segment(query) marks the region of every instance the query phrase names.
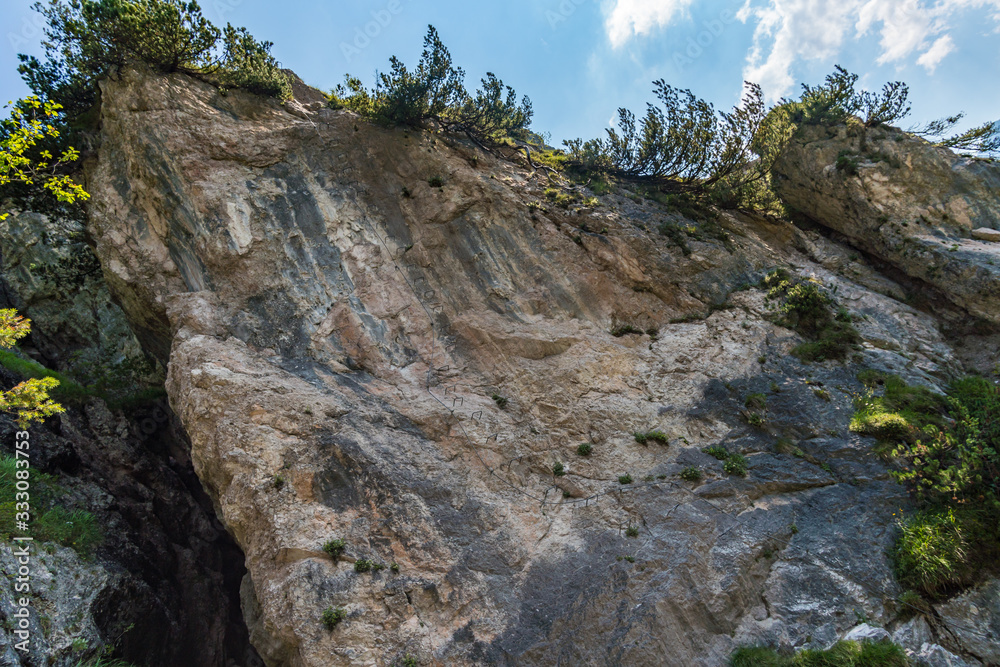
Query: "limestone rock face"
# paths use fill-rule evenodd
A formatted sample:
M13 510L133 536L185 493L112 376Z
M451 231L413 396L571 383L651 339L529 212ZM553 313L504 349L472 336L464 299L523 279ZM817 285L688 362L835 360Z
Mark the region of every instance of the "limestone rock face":
M103 85L100 154L89 166L90 230L108 282L146 349L169 363L167 392L191 440L195 470L248 561L241 599L253 644L269 666L396 665L409 655L426 665L518 664L722 665L735 645L764 642L790 647L829 645L856 624L856 613L889 625L898 591L888 559L895 513L909 501L866 442L847 431L858 367L876 366L934 387L948 379L954 357L934 318L897 300L900 288L836 244L772 221L726 215L713 222L681 221L660 206L609 195L598 208L549 208L543 178L437 135L376 128L350 114L299 104L292 109L233 90L226 96L186 77L128 73ZM789 265L829 286L859 316L866 345L850 363L803 367L789 352L798 337L771 323L764 293L749 286L777 265ZM747 456L748 475L731 476L703 448L715 444ZM686 252L655 231L662 223L692 226ZM767 393L767 422L751 427L745 398ZM638 444L633 432L666 432L670 444ZM678 479L692 465L704 471L698 484ZM321 618L325 609L344 612L330 629ZM322 545L342 538L344 551L331 557ZM624 323L635 333L615 337L611 329ZM593 444L589 457L576 453L581 442Z
M955 304L978 317L993 323L1000 322L1000 246L988 242L1000 237L1000 165L965 157L906 135L893 128L822 127L804 126L775 164L775 188L790 206L817 222L846 236L851 243L911 276L936 287Z

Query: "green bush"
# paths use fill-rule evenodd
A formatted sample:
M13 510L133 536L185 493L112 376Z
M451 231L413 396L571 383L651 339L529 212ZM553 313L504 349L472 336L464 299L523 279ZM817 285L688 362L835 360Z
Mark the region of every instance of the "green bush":
M900 522L900 536L893 552L897 576L900 583L933 596L942 590L967 582L972 569L968 561L969 551L969 540L966 536L966 526L960 515L950 509L921 512Z
M768 299L781 301L777 323L795 331L805 338L806 342L793 349L792 354L805 362L813 362L844 359L860 342L860 335L849 321L844 321L834 309L834 300L822 290L820 284L812 280L797 281L783 268L768 274L763 285L769 289Z
M331 539L323 545L322 550L333 558L336 559L340 557L344 552L346 548L346 542L342 539Z
M723 461L729 457L729 453L727 449L720 445L714 445L705 448L701 451Z
M590 455L593 451L593 447L591 443L584 443L577 446L577 451L578 455L586 457Z
M632 484L634 480L630 474L625 474L618 477L618 480L621 485L625 485Z
M863 379L871 383L881 380L885 388L881 396L871 389L856 398L852 431L875 436L901 465L893 473L896 479L908 487L920 503L921 510L915 515L902 520L894 557L901 582L932 597L974 582L1000 558L1000 427L996 421L1000 411L1000 395L993 384L982 378L967 378L951 384L948 397L939 396L925 388L910 386L896 376L867 374Z
M669 445L669 439L667 435L661 431L657 430L642 433L638 432L633 434L634 438L637 443L645 445L649 442L656 442L665 445Z
M867 128L897 122L909 115L911 109L908 99L908 86L900 81L886 83L880 92L856 91L858 76L837 65L834 72L827 76L823 85L814 87L803 84L803 94L800 101L787 106L792 122L810 124L836 124L844 122L853 117L859 117Z
M29 534L39 542L53 542L72 548L82 556L88 557L103 540L101 528L93 514L84 510L70 510L56 503L63 492L51 476L29 467L31 490L31 518ZM15 496L18 466L16 457L0 454L0 536L9 537L15 534L16 504L12 502Z
M723 468L725 473L733 476L746 477L748 472L748 461L741 453L731 453L725 461Z
M228 24L223 33L224 56L219 66L218 77L224 88L233 88L246 90L255 94L286 100L292 98L292 89L288 77L281 69L279 64L270 52L273 43L265 41L258 41L244 28L235 28Z
M321 619L326 628L331 631L341 622L346 619L347 613L343 608L339 607L335 608L331 607L323 611Z
M567 473L564 464L560 462L556 462L552 468L552 472L554 476L559 477L565 476Z
M772 649L764 647L747 647L739 648L730 656L729 667L908 667L909 661L904 650L900 646L887 642L866 642L840 641L828 650L807 649L793 655L785 656Z
M703 476L702 472L698 467L691 466L684 469L679 475L683 480L691 482L697 482L701 480Z
M767 396L762 393L754 393L749 395L748 395L745 401L745 407L750 410L765 410L767 407Z
M481 145L494 146L506 137L526 137L533 113L530 100L526 97L518 101L515 91L490 72L483 80L481 89L470 95L464 86L465 72L453 66L451 55L433 26L429 26L422 55L415 70L410 71L402 61L394 56L390 59L390 71L379 75L375 88L369 91L357 77L348 76L345 85L339 86L329 95L332 108L346 108L358 113L370 121L389 126L405 126L417 128L433 124L447 131L465 134Z
M360 559L355 562L354 567L355 572L360 573L377 572L385 568L383 565L371 559Z
M846 150L839 153L835 164L837 171L849 176L857 176L859 173L859 157L850 151Z
M659 105L650 104L641 120L625 108L619 109L617 127L607 130L607 138L585 141L578 139L566 142L572 167L634 182L665 193L685 193L727 207L756 208L777 200L769 192L770 168L791 132L791 126L780 117L771 115L759 86L748 83L742 101L729 112L717 112L713 106L688 90L680 90L659 79L653 83Z
M255 92L282 97L290 95L290 87L269 52L270 43L256 41L243 29L226 28L221 58L218 47L222 32L204 17L197 2L181 0L53 0L36 6L45 20L44 61L22 55L19 70L29 87L39 96L61 103L71 118L90 110L97 98L99 82L124 67L142 65L163 73L180 72L212 79L225 87L243 87Z

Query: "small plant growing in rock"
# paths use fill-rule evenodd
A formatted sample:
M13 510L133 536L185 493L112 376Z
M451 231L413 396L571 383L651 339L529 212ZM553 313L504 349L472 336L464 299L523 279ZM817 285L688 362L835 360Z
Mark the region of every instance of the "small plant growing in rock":
M669 439L667 435L661 431L656 430L643 433L637 432L633 434L633 435L637 443L644 445L651 441L665 445L669 445Z
M645 332L641 329L631 324L624 323L622 324L616 324L611 327L610 334L615 337L620 338L629 335L643 335Z
M565 476L567 473L564 464L561 462L556 462L552 468L552 472L554 476L559 477Z
M819 388L814 388L813 391L816 397L827 402L831 402L832 398L831 394L826 390Z
M577 451L578 455L586 457L590 455L593 451L593 447L591 443L584 443L577 446Z
M625 533L627 537L631 538L635 538L639 536L639 527L637 526L629 525L627 528Z
M346 618L346 611L340 607L335 608L330 607L322 612L322 621L327 630L331 631Z
M378 572L385 567L383 565L370 559L360 559L355 562L354 567L355 572L359 573Z
M746 477L748 468L747 460L741 453L732 453L726 460L723 467L725 473L733 476Z
M509 402L507 398L495 392L491 397L500 409L505 409Z
M404 658L401 663L401 667L418 667L419 665L417 658L411 655L407 654Z
M748 423L752 426L758 428L762 428L766 425L767 421L766 417L762 414L758 413L751 413L747 418Z
M680 474L681 479L691 482L697 482L701 480L703 476L702 472L698 467L691 466L684 469Z
M322 548L325 553L335 559L339 558L344 553L346 546L344 539L331 539L324 544Z
M632 484L634 480L631 475L626 473L626 474L619 476L618 480L621 485L627 485Z
M409 198L413 197L411 191L406 186L402 187L401 193L404 198Z
M431 187L436 188L443 188L445 183L442 177L438 176L434 176L428 179L428 183Z
M634 563L635 561L635 557L630 555L627 555L623 557L625 561L629 562L630 563Z
M767 398L765 394L761 393L753 393L748 396L745 401L745 408L752 410L765 410L767 407Z
M729 454L728 450L724 447L720 445L714 445L705 448L701 451L712 456L719 460L725 460L728 458Z
M393 562L390 566L390 570L394 573L399 573L400 571L400 567L397 563Z
M274 489L278 490L280 491L284 487L285 483L285 479L282 475L278 475L274 477L272 485Z

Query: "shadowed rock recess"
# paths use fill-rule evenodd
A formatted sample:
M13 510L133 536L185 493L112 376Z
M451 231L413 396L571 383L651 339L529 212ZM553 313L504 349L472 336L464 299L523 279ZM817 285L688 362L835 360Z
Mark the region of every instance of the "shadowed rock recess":
M889 558L897 517L911 502L865 439L848 432L859 369L876 368L933 388L943 387L968 358L987 369L998 361L995 350L962 356L958 349L973 344L942 328L941 317L906 300L914 278L933 284L955 307L997 323L996 244L967 240L966 227L998 227L996 212L947 202L960 249L949 253L929 228L918 233L860 230L872 213L841 191L890 178L836 186L822 168L837 158L797 148L783 193L803 212L840 232L866 252L784 221L721 212L715 220L691 221L653 202L608 194L597 207L563 209L545 204L546 179L439 134L374 127L346 111L327 110L321 95L300 85L288 106L237 91L225 95L188 77L127 73L102 85L99 152L87 165L88 229L107 285L143 348L168 368L166 392L190 442L190 458L217 514L247 559L240 601L252 645L268 666L401 665L408 657L423 665L723 665L736 646L827 647L865 619L894 632L908 622ZM779 265L820 281L853 316L864 343L845 363L803 364L789 353L803 339L780 325L757 283ZM954 652L985 665L1000 621L978 588L898 641ZM975 167L954 177L961 192L996 192L996 167ZM747 457L747 476L732 475L702 449L715 445ZM941 259L941 279L908 266L909 247ZM932 150L909 140L890 143L904 161ZM767 395L764 420L744 406L756 393ZM657 430L669 440L640 443L633 433ZM678 473L691 466L704 470L700 482L683 481ZM663 224L689 237L681 244L658 231ZM978 608L977 626L966 622L961 604ZM336 558L322 549L333 538L345 541ZM913 217L902 204L886 213L892 220ZM344 611L339 623L323 624L327 609Z

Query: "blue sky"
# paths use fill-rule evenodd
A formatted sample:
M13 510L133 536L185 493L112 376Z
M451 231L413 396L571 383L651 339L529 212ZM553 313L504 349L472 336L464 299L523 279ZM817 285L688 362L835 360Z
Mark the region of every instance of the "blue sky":
M744 77L759 82L773 99L798 92L800 82L818 83L838 63L860 74L863 87L876 88L889 79L909 82L915 115L904 126L965 110L970 124L1000 119L1000 0L535 0L508 0L488 3L450 0L284 0L203 0L204 15L218 24L246 25L258 38L273 40L276 57L312 85L328 91L349 72L369 82L393 54L415 64L428 23L437 26L455 61L467 71L470 87L488 70L533 99L536 131L550 132L555 145L567 138L600 136L620 105L642 111L651 94L651 81L660 78L727 108L737 100ZM27 94L16 72L17 52L38 53L39 19L30 9L31 0L1 0L4 34L0 36L0 87L4 101Z

